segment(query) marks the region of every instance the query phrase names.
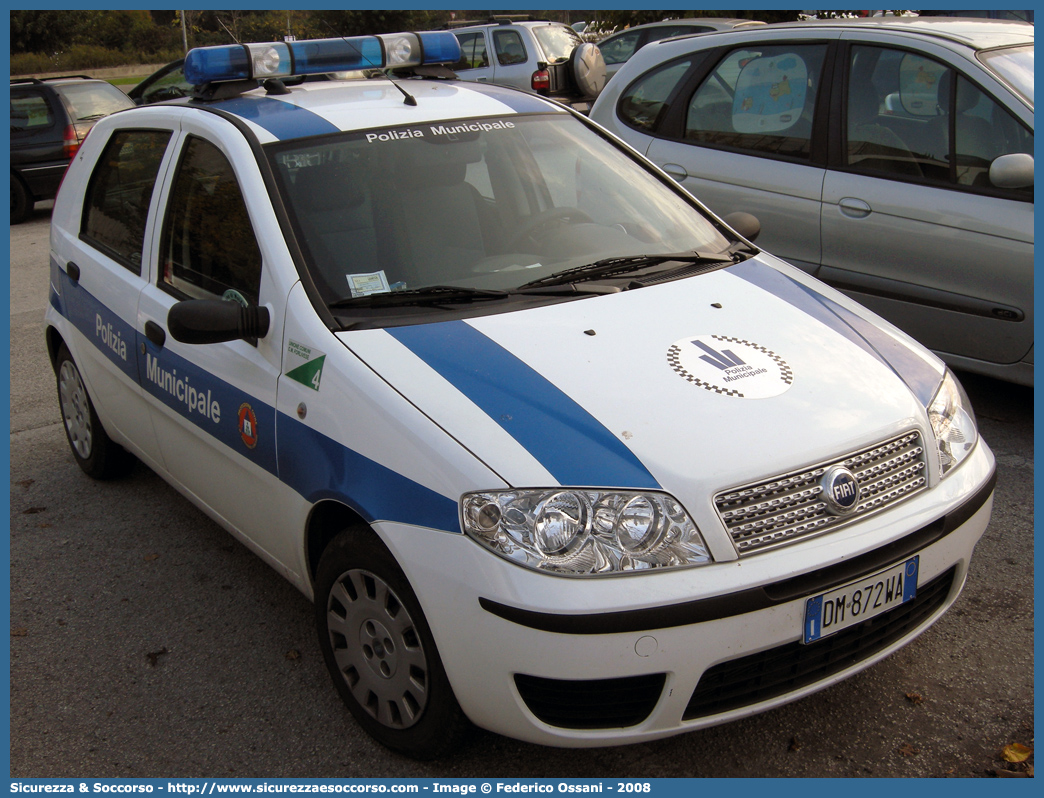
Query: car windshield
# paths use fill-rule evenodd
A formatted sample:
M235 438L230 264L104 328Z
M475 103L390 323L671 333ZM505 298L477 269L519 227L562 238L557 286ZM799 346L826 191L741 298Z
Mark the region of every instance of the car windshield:
M985 65L996 73L1029 101L1030 105L1034 105L1034 47L1030 45L1008 48L984 52L979 56Z
M72 113L75 121L96 119L125 108L133 107L134 103L119 89L107 83L94 81L95 82L72 83L64 84L57 88Z
M314 282L327 304L351 305L352 299L449 286L489 292L511 291L538 281L570 282L557 277L563 270L591 267L616 273L640 256L675 255L725 258L732 241L679 190L675 190L579 120L565 113L449 121L348 133L316 140L300 140L268 145L267 153ZM654 258L654 265L671 268L674 259Z
M548 63L556 63L568 60L575 47L583 43L583 39L572 29L564 25L551 24L547 25L536 25L531 29L540 44Z

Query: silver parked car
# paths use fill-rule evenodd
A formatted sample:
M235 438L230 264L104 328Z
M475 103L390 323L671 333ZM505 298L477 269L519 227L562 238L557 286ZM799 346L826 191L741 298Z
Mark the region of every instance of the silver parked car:
M649 43L677 36L759 26L766 24L759 21L734 18L717 18L708 17L674 19L634 26L616 33L598 42L606 65L606 79L611 78L634 53Z
M1033 384L1033 233L1034 27L1025 23L960 19L885 18L784 24L654 43L640 50L607 86L592 110L592 118L631 143L720 215L748 211L762 221L760 245L856 298L937 352L953 366L1027 385Z
M451 67L462 80L493 83L524 89L562 102L585 114L606 83L605 64L598 45L582 40L580 33L561 23L507 15L490 17L488 22L455 23L452 30L461 47L461 59Z

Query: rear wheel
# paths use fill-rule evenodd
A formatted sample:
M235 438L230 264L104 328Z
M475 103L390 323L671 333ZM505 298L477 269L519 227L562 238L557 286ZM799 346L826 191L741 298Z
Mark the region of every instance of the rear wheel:
M317 573L315 606L319 644L337 691L356 719L370 735L391 749L418 759L432 759L446 754L459 745L469 726L454 696L428 626L415 595L390 552L366 529L347 529L334 539L323 554Z
M33 208L34 203L26 187L19 178L12 174L10 179L11 181L11 197L10 220L11 224L16 224L21 223L27 220Z
M58 397L64 426L69 444L75 459L86 474L97 479L108 479L125 473L133 459L129 453L111 440L100 423L79 371L64 343L59 350L56 364Z

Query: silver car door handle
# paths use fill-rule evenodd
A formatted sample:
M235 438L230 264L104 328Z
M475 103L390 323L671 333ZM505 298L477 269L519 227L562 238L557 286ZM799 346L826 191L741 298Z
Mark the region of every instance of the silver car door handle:
M687 178L688 174L684 167L676 164L669 163L663 165L662 168L668 175L677 181L680 182Z
M871 214L872 209L869 204L862 200L847 197L841 199L838 204L840 209L843 214L851 218L865 218Z

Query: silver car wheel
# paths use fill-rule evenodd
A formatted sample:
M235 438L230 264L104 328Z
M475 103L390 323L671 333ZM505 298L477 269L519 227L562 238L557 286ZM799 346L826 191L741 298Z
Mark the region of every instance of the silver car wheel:
M63 418L70 442L79 456L85 460L90 458L92 451L92 433L90 408L86 390L76 366L69 360L63 360L59 373L59 383L60 401Z
M408 611L386 582L371 572L354 569L341 574L329 592L327 602L327 625L332 650L338 669L359 705L382 726L398 729L409 728L418 722L428 702L429 668L422 644Z

